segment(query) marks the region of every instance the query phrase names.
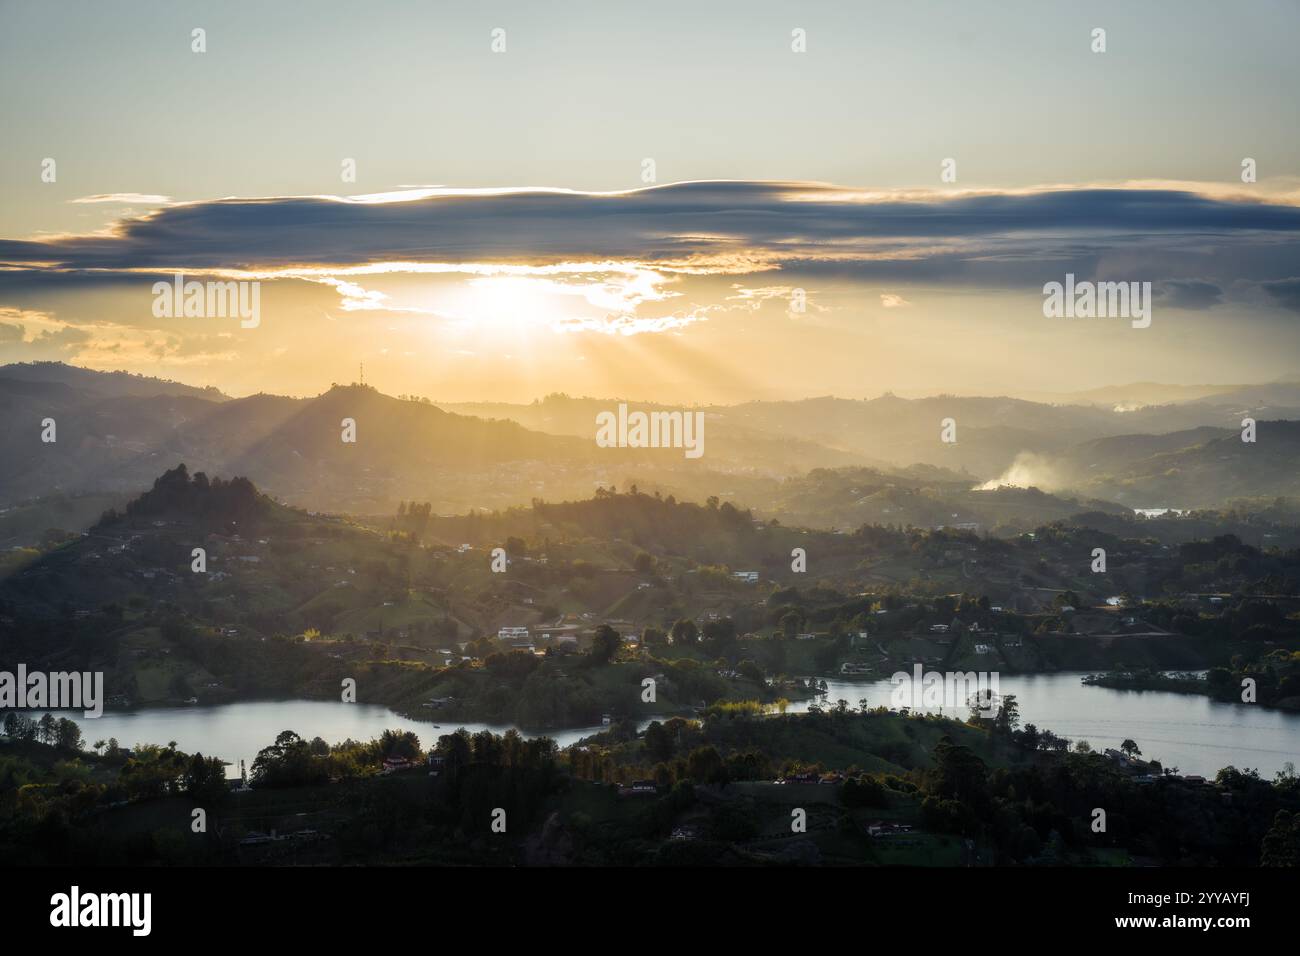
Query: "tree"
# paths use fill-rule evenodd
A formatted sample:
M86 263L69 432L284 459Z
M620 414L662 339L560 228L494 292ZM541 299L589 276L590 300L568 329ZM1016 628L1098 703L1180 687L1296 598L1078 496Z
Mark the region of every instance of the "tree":
M1279 810L1269 831L1264 835L1261 846L1260 865L1272 867L1300 867L1300 813L1294 815L1286 810Z
M1069 589L1055 596L1054 602L1054 606L1058 608L1069 607L1077 608L1081 603L1077 594Z
M154 798L180 792L183 788L188 759L186 755L176 750L174 745L163 747L151 744L138 745L123 767L119 779L130 798Z
M967 834L974 832L978 825L978 816L966 803L957 799L946 799L931 795L924 798L921 805L921 819L927 829L940 832Z
M641 633L641 643L647 646L662 645L667 640L667 636L662 629L652 626L646 626Z
M967 747L955 744L949 736L943 735L933 750L934 766L928 773L931 792L941 798L957 800L969 805L978 802L987 792L986 764Z
M1037 750L1041 739L1039 731L1035 724L1027 722L1020 736L1021 745L1029 750Z
M999 732L1008 734L1013 733L1018 728L1020 719L1017 699L1015 695L1008 694L1000 696L999 705L994 724L995 730Z
M737 666L736 670L741 676L758 684L763 684L766 676L761 666L754 661L750 660L743 660Z
M55 738L54 742L60 749L71 750L79 750L82 745L82 732L80 726L73 720L66 718L60 718L54 730Z
M726 778L724 761L714 746L710 745L693 750L687 758L687 772L691 779L698 783L726 783Z
M463 728L452 734L440 736L435 753L443 759L444 763L443 768L446 775L454 778L459 771L470 764L472 753L471 741L468 732Z
M311 753L310 744L292 731L283 731L277 737L274 744L259 751L252 768L252 782L254 786L285 787L324 782L328 777L328 766L325 759Z
M420 754L419 738L412 731L395 731L387 728L380 737L380 750L384 757L403 757L409 759L417 759Z
M184 775L183 787L186 794L202 802L212 802L222 799L228 792L225 775L225 762L217 758L206 758L200 753L195 753L191 758Z
M659 721L652 721L646 728L644 735L643 745L648 755L657 762L665 762L673 756L673 738Z
M803 612L800 609L792 608L783 614L780 620L780 627L785 638L790 639L795 639L804 620Z
M1126 739L1120 744L1120 749L1124 754L1130 758L1141 757L1141 752L1135 741L1131 739Z
M693 620L681 617L672 626L670 632L670 639L673 645L695 645L698 640L698 630Z
M735 644L737 637L735 622L730 618L723 618L719 620L706 622L702 631L703 642L707 652L711 655L721 657Z
M57 723L55 718L50 713L46 713L37 723L37 737L40 742L49 745L54 745L57 740Z
M597 663L606 664L614 659L621 647L622 640L618 632L606 624L602 624L596 629L589 654L590 658Z

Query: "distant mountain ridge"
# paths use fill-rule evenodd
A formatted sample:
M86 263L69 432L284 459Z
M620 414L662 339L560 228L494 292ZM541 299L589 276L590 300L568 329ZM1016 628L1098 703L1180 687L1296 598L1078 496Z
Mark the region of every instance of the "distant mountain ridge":
M162 395L200 398L210 401L226 401L229 397L213 386L203 388L187 385L183 383L121 371L98 371L58 362L16 363L0 366L0 377L12 381L55 383L78 389L91 390L101 395L119 397L127 396L148 397Z
M185 461L194 472L246 475L274 497L315 510L388 513L402 500L430 501L438 513L457 513L590 495L596 487L635 484L695 501L719 495L765 514L795 513L807 521L903 520L929 523L1049 520L1073 506L1206 507L1233 498L1296 494L1292 425L1300 408L1239 404L1247 388L1183 402L1124 410L1096 405L1055 405L1004 397L933 396L911 400L888 394L862 401L831 397L704 407L705 457L689 462L675 449L598 448L594 440L597 413L617 408L620 400L554 394L525 406L502 403L441 404L386 395L371 386L341 385L311 399L262 394L233 399L217 391L118 372L98 372L51 362L0 366L0 436L7 451L0 466L0 506L55 493L131 492L148 485L168 462ZM849 488L866 468L876 475L856 498L847 490L800 503L790 482L819 470L846 471ZM977 488L1002 485L1041 488L1050 498L970 496ZM1245 414L1273 424L1255 445L1242 450L1236 437ZM1300 387L1284 382L1258 388L1263 399L1300 401ZM57 442L40 440L46 419L57 424ZM672 406L628 401L633 410L678 410ZM947 419L955 423L955 443L940 439ZM344 420L355 424L356 442L343 440Z

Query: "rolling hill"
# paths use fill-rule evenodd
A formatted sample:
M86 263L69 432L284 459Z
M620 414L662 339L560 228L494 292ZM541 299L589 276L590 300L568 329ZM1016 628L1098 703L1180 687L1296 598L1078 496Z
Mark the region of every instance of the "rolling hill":
M814 527L853 526L866 522L1020 528L1086 511L1129 507L1213 507L1229 500L1294 495L1294 408L1262 403L1300 400L1291 383L1183 392L1183 401L1122 409L1094 404L1048 404L1003 397L825 398L705 407L705 456L688 461L675 449L599 448L594 441L596 413L616 407L619 400L552 395L527 405L492 403L445 405L386 395L369 386L337 386L311 399L261 394L235 400L218 392L145 377L39 363L0 367L0 436L7 452L0 464L0 508L53 495L124 494L147 484L170 462L185 460L196 472L244 474L280 500L320 511L391 514L401 500L429 502L439 514L494 510L530 502L589 496L596 487L631 486L697 500L714 496ZM1234 438L1246 413L1270 424L1253 446ZM356 422L356 442L342 441L343 419ZM955 422L956 443L940 440L944 420ZM46 419L57 424L57 442L41 441ZM632 410L672 410L667 406L630 402ZM1258 409L1281 408L1281 414L1266 417Z

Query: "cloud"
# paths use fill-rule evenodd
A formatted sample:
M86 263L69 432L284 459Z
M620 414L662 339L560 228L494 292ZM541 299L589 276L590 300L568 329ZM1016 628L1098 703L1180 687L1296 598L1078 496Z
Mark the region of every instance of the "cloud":
M809 311L823 313L829 310L814 299L820 290L787 285L773 285L750 287L734 282L731 287L734 293L725 297L725 301L737 303L731 308L757 313L797 315Z
M136 205L167 205L172 203L172 199L166 196L135 193L114 193L110 194L97 194L73 199L68 202L75 204L113 204Z
M154 329L137 329L109 321L95 319L77 323L40 311L0 307L0 363L12 361L71 361L92 368L120 368L132 362L145 366L205 364L215 361L233 361L237 356L226 334L189 333L185 335L163 334Z
M1188 279L1177 279L1162 281L1155 291L1155 295L1165 307L1192 310L1203 310L1215 307L1223 302L1223 288L1211 282Z
M1288 277L1281 279L1262 282L1261 286L1281 307L1290 311L1300 312L1300 277Z
M7 354L29 354L34 352L43 355L62 355L87 338L65 323L42 311L7 307L0 307L0 348Z
M119 221L109 234L0 241L0 263L40 270L258 270L314 265L336 269L385 263L551 263L598 260L634 261L667 270L714 272L802 267L867 276L990 276L1011 284L1040 285L1044 265L1083 265L1117 253L1135 269L1160 267L1159 274L1131 276L1152 281L1174 278L1171 260L1225 246L1283 245L1293 264L1300 237L1300 206L1156 188L1053 188L1034 191L959 193L863 193L824 184L756 182L691 182L620 193L586 193L558 190L429 190L375 197L292 197L182 202Z
M784 311L790 290L867 282L896 290L879 295L883 309L909 308L906 286L1030 291L1072 272L1079 280L1151 281L1165 306L1204 311L1253 288L1262 305L1300 311L1300 296L1291 285L1300 257L1300 208L1292 197L1256 198L1225 190L1169 184L945 192L906 190L869 192L820 183L722 181L680 183L624 192L590 193L556 189L456 189L432 187L351 197L307 196L177 202L138 193L82 197L85 202L167 201L145 214L123 216L103 233L0 240L0 296L155 280L176 273L323 283L338 292L341 312L422 316L464 328L485 321L478 311L527 312L557 331L599 331L620 335L673 331L716 316L701 279L764 275L764 283L733 284L726 302L736 312ZM390 281L405 276L465 278L474 300L433 302ZM664 300L686 296L675 309L664 309Z
M92 335L85 330L68 325L40 328L33 332L29 327L20 324L0 323L0 358L7 361L67 360L78 355L92 339ZM0 310L1 314L13 310Z
M613 314L602 317L584 318L563 318L554 323L555 331L571 333L585 331L609 335L629 336L676 331L698 322L707 321L710 314L717 311L717 307L704 306L688 311L679 311L669 315L653 317L641 317L625 314Z

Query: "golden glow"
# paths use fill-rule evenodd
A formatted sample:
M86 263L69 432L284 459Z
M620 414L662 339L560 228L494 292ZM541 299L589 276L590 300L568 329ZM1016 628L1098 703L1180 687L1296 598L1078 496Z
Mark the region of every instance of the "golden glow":
M493 276L470 279L451 294L451 305L442 310L459 316L488 336L504 332L510 334L527 334L546 327L562 318L563 303L558 301L546 281L519 276Z

